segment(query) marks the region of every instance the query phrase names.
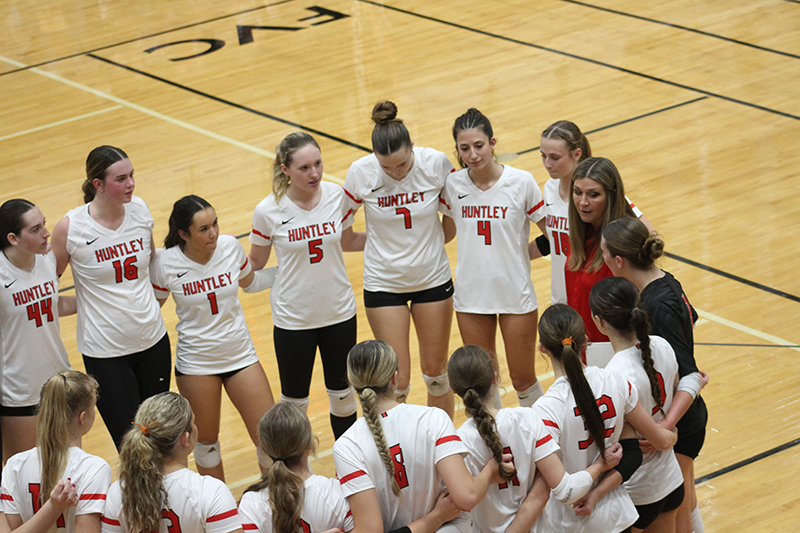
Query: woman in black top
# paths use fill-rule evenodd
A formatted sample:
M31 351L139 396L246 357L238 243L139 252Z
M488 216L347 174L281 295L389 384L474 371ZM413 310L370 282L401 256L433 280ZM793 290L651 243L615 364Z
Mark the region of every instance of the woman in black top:
M680 284L673 276L657 267L653 262L663 255L664 243L658 235L649 231L642 222L634 218L623 218L610 223L603 232L601 248L605 262L615 276L623 277L633 282L641 293L641 305L649 316L652 334L665 338L675 350L681 379L672 404L664 420L660 424L670 429L678 427L678 440L674 450L684 476L685 499L678 511L677 531L681 533L702 532L703 528L694 487L694 472L693 463L703 445L708 415L706 405L699 393L708 381L708 376L698 370L694 356L693 329L698 316L686 297Z

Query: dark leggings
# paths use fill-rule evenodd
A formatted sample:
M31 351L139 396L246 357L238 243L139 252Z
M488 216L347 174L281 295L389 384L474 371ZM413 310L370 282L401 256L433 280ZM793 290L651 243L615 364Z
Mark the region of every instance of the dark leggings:
M99 397L97 407L116 446L119 451L124 434L128 431L142 401L159 393L168 391L170 387L171 353L168 335L166 334L153 346L140 352L119 357L99 358L83 355L84 362L87 374L94 376L100 386Z
M357 334L357 325L355 316L344 322L320 328L305 330L288 330L274 327L273 337L281 384L281 392L286 397L299 399L308 398L317 348L319 349L323 365L324 380L326 388L332 390L341 390L349 388L347 377L346 363L348 351L356 344Z

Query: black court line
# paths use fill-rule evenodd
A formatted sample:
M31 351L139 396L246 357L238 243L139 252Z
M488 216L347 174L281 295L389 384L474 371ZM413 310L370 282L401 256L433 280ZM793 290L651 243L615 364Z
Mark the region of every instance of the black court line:
M362 3L366 3L444 25L460 29L481 35L555 54L595 65L600 66L667 85L727 101L791 119L800 120L800 116L770 108L742 100L668 80L601 61L585 57L575 54L543 46L459 24L380 3L370 0L356 0Z
M587 135L601 131L648 117L667 111L703 100L708 99L707 95L687 101L663 108L627 119L585 132L584 135ZM517 152L517 155L523 155L537 150L541 147L538 146L533 148Z
M780 55L796 59L800 59L800 55L790 53L765 47L697 29L646 17L612 9L574 0L560 0L563 2L569 3L614 14L665 26L709 37L714 38L763 51Z
M695 480L696 485L710 480L756 462L780 452L788 449L800 444L800 438L794 440L761 453L739 462L733 464L701 477Z
M694 345L697 346L703 345L704 346L720 346L743 347L752 347L775 348L794 348L792 349L800 348L800 345L792 345L770 344L757 344L735 343L724 343L702 342L695 342Z
M143 71L90 53L87 56L127 70L131 71L172 86L229 106L300 129L360 150L368 153L372 153L372 149L322 131L294 122L287 120L265 112L212 95Z
M796 3L800 4L800 0L783 0L789 2Z
M788 293L756 282L751 281L746 279L703 264L690 259L684 258L675 254L665 251L664 255L670 258L702 269L741 283L784 298L800 303L800 297Z
M39 67L64 60L93 53L138 41L143 40L181 30L202 25L209 23L271 7L287 3L294 0L282 0L277 2L273 3L210 19L200 22L190 24L144 36L135 38L94 49L73 54L55 59L50 60L9 71L0 73L1 76Z

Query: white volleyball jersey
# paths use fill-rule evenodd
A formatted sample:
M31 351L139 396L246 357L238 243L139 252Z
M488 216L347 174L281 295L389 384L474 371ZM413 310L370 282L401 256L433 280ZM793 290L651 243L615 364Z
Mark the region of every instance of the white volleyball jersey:
M210 476L203 476L186 468L164 475L163 483L168 495L169 508L163 508L159 533L227 533L242 528L234 498L224 482ZM122 497L120 481L115 481L109 490L108 497L101 521L102 533L139 533L125 527L122 515Z
M304 481L304 498L300 515L304 533L319 533L335 528L350 531L354 526L349 505L344 496L338 479L332 479L317 475L313 475ZM257 492L248 492L243 495L239 504L239 511L244 531L257 531L261 533L273 533L272 510L269 501L269 489L264 489Z
M217 241L217 247L208 263L203 265L190 260L178 246L160 251L150 270L151 281L157 298L165 299L172 293L179 319L176 329L178 333L175 366L179 372L189 375L207 375L223 373L243 368L258 361L238 295L238 281L250 273L251 267L243 248L236 238L230 235L220 235Z
M321 198L318 205L310 211L301 208L284 195L279 202L272 193L257 205L253 217L253 228L249 238L251 243L262 246L274 245L278 261L278 271L270 295L273 322L279 328L291 330L314 329L344 322L356 315L356 305L353 290L346 272L341 245L341 233L353 224L353 215L341 186L323 181L321 185Z
M663 419L672 402L678 374L678 365L674 351L667 341L661 337L652 335L650 339L651 355L661 391L661 397L663 404L663 411L659 409L652 395L650 382L644 369L641 357L641 351L637 345L615 354L606 368L618 373L634 385L638 390L639 400L646 411L652 414L653 419L657 422ZM660 501L683 483L683 477L673 449L651 453L644 453L642 464L624 485L635 505L644 505Z
M38 405L41 387L51 376L70 368L68 356L60 336L58 308L58 292L59 280L56 274L55 255L51 252L46 255L35 255L34 269L30 272L16 268L4 255L0 254L0 335L0 353L2 360L1 404L5 407L25 407Z
M503 452L512 454L517 474L510 482L491 485L484 499L472 509L473 526L471 530L475 533L485 532L504 533L511 523L533 484L536 468L536 462L558 451L559 447L542 422L532 409L525 407L500 409L495 419L497 433L503 447ZM469 452L465 462L471 474L476 477L493 457L492 453L480 435L473 419L469 418L459 429L458 433Z
M344 187L354 211L363 205L366 219L367 237L364 253L363 286L365 290L404 293L425 290L442 285L452 277L444 245L444 236L438 212L440 193L445 183L445 178L453 171L453 167L445 154L431 148L413 147L414 161L412 169L402 180L396 180L383 171L375 155L371 154L354 162L348 170Z
M99 457L87 453L78 447L69 447L67 465L61 479L66 480L70 478L75 485L79 500L77 507L71 507L57 519L58 532L72 533L75 529L75 516L103 512L106 497L112 478L111 468L106 461ZM41 466L37 447L11 456L2 472L2 495L0 495L0 509L7 515L19 515L23 522L29 521L40 508Z
M567 472L574 473L585 469L595 461L600 452L585 426L566 376L558 378L542 397L537 400L533 408L560 446L560 457ZM576 516L573 508L551 496L540 520L544 518L544 525L551 530L587 533L610 533L624 530L637 520L638 514L624 487L620 485L604 496L595 507L591 515L584 517ZM595 397L606 428L604 448L618 441L624 424L624 415L634 409L638 401L637 389L618 374L595 367L586 367L584 373Z
M559 179L548 179L543 188L543 193L545 208L547 235L550 245L551 273L551 305L558 303L567 304L567 296L564 272L570 248L569 235L569 203L563 201L559 193ZM637 207L626 197L636 217L642 217L642 211Z
M361 417L334 443L333 454L337 473L345 497L370 489L375 489L380 504L384 530L389 531L409 524L431 511L444 486L435 466L441 459L456 454L466 454L467 450L457 433L451 420L443 410L437 408L406 404L401 404L380 415L384 434L395 468L395 476L402 493L401 497L396 497L392 491L391 479L380 457L371 432L365 419Z
M150 348L166 334L166 329L149 280L149 273L153 220L145 203L135 195L125 206L125 219L117 230L112 231L96 223L89 214L89 203L67 212L69 224L66 248L69 255L77 295L77 346L82 354L98 358L106 358L131 354Z
M455 271L454 310L462 312L484 314L504 313L523 314L539 308L530 273L530 258L528 250L531 220L537 222L544 217L543 201L540 189L530 173L505 165L500 178L490 189L484 191L475 186L469 176L468 169L463 169L448 176L442 196L442 212L454 219L457 229L457 246L458 258Z

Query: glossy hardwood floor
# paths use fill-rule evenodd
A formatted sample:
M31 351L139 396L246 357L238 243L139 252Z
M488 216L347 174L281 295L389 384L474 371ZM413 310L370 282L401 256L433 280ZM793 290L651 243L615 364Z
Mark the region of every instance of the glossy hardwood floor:
M477 107L492 119L500 153L511 164L532 172L541 185L547 178L537 151L540 132L557 119L571 119L588 133L595 154L611 158L620 169L629 196L662 233L672 256L662 262L681 282L702 318L695 331L697 361L713 378L704 392L710 414L706 443L696 463L700 504L707 532L792 530L797 528L800 420L798 413L800 362L800 278L797 274L800 219L800 2L786 0L633 2L629 0L425 1L290 0L268 4L241 0L228 2L43 0L39 2L0 1L0 95L0 200L21 196L39 204L51 225L80 202L85 157L93 147L107 143L125 148L136 168L137 194L148 203L156 222L155 240L162 241L173 201L189 193L201 195L215 205L223 232L247 234L254 205L269 193L273 147L288 133L301 129L313 133L322 147L328 179L341 183L351 162L369 152L371 105L384 98L396 102L416 144L452 153L451 122L469 107ZM228 483L237 497L258 474L254 450L231 403L223 400L221 437ZM277 397L279 384L272 345L272 325L267 293L241 296L255 344ZM333 476L327 404L319 366L312 386L310 416L320 442L314 471ZM345 255L359 306L359 341L371 337L361 301L361 254ZM84 447L116 464L116 453L100 421L85 440ZM531 269L542 309L549 302L549 263L537 259ZM62 318L62 333L75 368L84 368L75 345L75 317ZM410 403L424 402L424 387L415 364ZM174 347L176 318L171 301L163 309ZM545 376L551 371L539 356L536 371ZM451 350L461 343L454 323ZM513 391L504 397L505 406L517 403ZM72 285L69 271L61 281L62 290ZM356 230L364 229L363 214L357 214ZM454 242L447 251L455 264Z

